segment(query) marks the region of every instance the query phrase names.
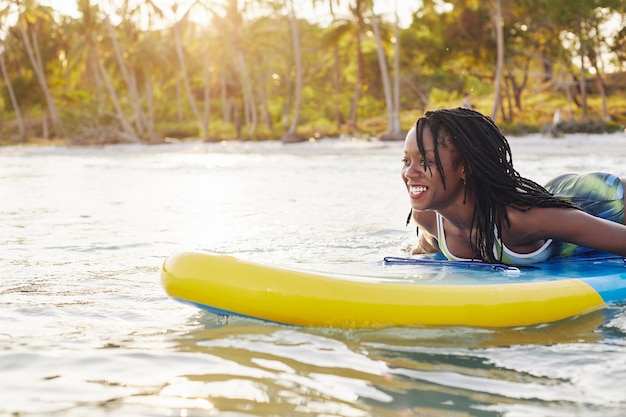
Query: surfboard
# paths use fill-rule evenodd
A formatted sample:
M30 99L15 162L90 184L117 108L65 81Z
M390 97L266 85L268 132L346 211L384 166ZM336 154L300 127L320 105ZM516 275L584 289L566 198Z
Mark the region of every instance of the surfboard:
M436 256L388 257L375 265L368 265L368 273L354 274L325 273L282 268L245 261L232 257L195 251L173 253L163 263L161 274L162 285L170 297L220 315L233 315L288 325L342 328L418 327L443 326L506 327L532 325L557 321L603 309L610 305L626 301L626 267L623 258L599 254L584 257L558 259L523 268L477 262L461 262L447 261Z

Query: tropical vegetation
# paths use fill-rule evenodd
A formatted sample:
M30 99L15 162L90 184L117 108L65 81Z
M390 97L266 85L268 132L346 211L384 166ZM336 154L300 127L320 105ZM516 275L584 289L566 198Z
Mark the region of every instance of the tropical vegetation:
M425 109L460 105L466 93L474 106L510 132L536 131L551 123L553 113L559 109L573 130L616 129L626 121L626 31L625 27L626 4L621 0L425 0L418 2L407 24L400 25L397 13L375 14L377 0L200 0L171 3L165 7L152 0L75 0L77 13L65 15L37 0L3 0L0 7L0 142L6 144L33 142L83 144L130 142L158 143L175 138L198 138L206 141L280 139L288 143L317 137L346 135L397 140ZM302 12L304 3L325 18L315 18Z

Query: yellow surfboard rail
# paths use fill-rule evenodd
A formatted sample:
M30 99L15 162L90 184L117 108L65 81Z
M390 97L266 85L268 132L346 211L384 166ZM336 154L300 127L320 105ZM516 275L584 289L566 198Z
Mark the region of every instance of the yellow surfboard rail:
M198 252L178 252L169 256L163 264L161 276L163 286L168 296L212 311L255 318L267 321L299 326L350 328L415 327L442 326L507 327L532 325L556 321L602 309L606 306L602 298L591 286L579 279L564 279L536 282L514 282L499 284L469 284L458 285L406 282L340 278L256 264L230 257Z

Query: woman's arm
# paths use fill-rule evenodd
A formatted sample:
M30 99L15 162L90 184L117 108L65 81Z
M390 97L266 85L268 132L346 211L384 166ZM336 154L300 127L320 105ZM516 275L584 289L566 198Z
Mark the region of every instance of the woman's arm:
M422 229L419 229L418 236L417 245L410 247L411 254L417 254L436 253L440 251L436 241L434 241L434 237L427 232L423 232Z
M520 230L519 236L537 240L550 238L594 249L599 251L613 253L620 256L626 256L626 226L621 224L593 216L580 210L565 208L534 208L523 213L525 226L518 225L514 228Z
M435 253L440 251L435 233L436 233L436 217L434 212L421 212L413 211L413 219L418 228L418 234L417 245L411 248L411 253L414 254Z

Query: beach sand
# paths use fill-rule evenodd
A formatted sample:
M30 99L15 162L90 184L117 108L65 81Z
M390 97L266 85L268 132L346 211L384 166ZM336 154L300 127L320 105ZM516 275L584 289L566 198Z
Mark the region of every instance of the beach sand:
M581 133L571 134L567 134L560 138L553 138L539 134L530 135L518 137L507 137L511 147L514 159L521 156L535 155L540 156L557 156L561 155L565 156L604 155L613 157L624 156L625 158L624 162L626 170L626 132L620 132L608 134L587 134Z

